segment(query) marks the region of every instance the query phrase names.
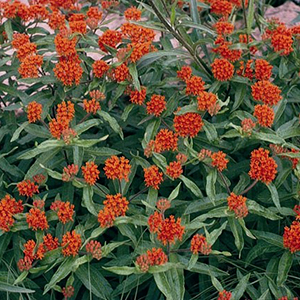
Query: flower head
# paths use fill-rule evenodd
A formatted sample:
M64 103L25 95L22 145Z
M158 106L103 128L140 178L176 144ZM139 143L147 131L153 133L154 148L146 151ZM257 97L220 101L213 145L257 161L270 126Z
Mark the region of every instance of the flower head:
M162 183L163 179L163 173L161 172L159 172L159 170L157 166L151 166L148 168L144 168L144 172L145 184L147 187L151 187L155 189L159 189L159 185Z
M149 228L150 232L154 233L158 233L159 232L163 221L163 216L161 212L156 211L151 215L149 216L148 221Z
M211 13L213 13L217 15L226 16L230 15L231 12L233 7L232 3L228 1L224 0L216 0L218 1L213 1L211 5Z
M187 66L182 66L181 70L177 71L177 77L186 82L190 79L192 75L192 71L191 67Z
M137 21L141 19L141 12L142 14L141 10L137 9L138 8L131 6L133 7L131 7L126 10L125 9L124 15L126 19L126 20L130 20Z
M224 290L220 292L219 291L219 295L218 300L231 300L232 293L228 291Z
M228 167L227 166L227 165L229 161L230 160L226 159L226 154L224 152L220 151L217 152L212 154L211 156L212 162L212 166L215 167L221 172Z
M167 199L159 199L156 204L157 209L161 211L161 213L163 213L168 209L171 207L171 202Z
M33 261L28 257L26 255L24 258L19 260L17 264L18 267L21 272L30 270L32 266Z
M51 204L50 209L56 212L58 217L59 221L65 224L68 222L73 220L74 209L74 205L67 201L68 202L63 202L59 200L56 200Z
M49 225L44 211L43 211L38 208L34 207L29 210L29 213L26 214L26 221L28 224L29 228L31 228L35 231L39 229L42 230L48 229Z
M122 40L122 34L119 32L115 30L112 30L108 29L99 37L98 42L100 49L105 52L108 52L107 48L104 46L108 46L112 48L116 48L116 47Z
M266 184L268 184L274 180L277 173L277 165L274 159L270 157L269 156L269 151L262 148L260 148L257 150L252 151L251 156L250 170L248 174L249 174L251 178L255 180L259 180L265 183Z
M100 242L93 240L91 241L89 241L86 245L86 251L92 255L92 257L98 259L96 260L100 260L102 256L102 251Z
M274 121L275 115L273 109L267 105L256 105L254 109L254 114L253 112L254 117L256 117L260 126L265 127L271 127Z
M43 62L43 57L39 55L31 54L32 55L27 55L22 61L18 70L22 78L37 78L38 76L38 69L42 66Z
M71 256L75 257L77 255L82 243L81 237L79 233L78 235L74 229L72 232L67 232L64 236L63 234L61 246L63 247L62 252L64 256Z
M114 69L113 71L113 75L116 81L118 82L122 82L128 79L130 75L129 70L129 69L126 64L127 63L124 63Z
M251 135L254 128L255 128L256 124L256 123L253 122L252 119L248 118L244 118L246 119L243 119L241 123L243 132L247 134L247 135Z
M283 98L280 94L281 92L280 88L270 82L266 80L257 81L257 82L251 86L252 92L252 96L255 100L260 101L267 105L275 105Z
M178 135L176 134L172 131L168 129L161 129L157 134L154 141L154 148L153 150L158 153L171 150L171 151L175 151L177 150L178 140Z
M72 297L74 294L75 289L73 289L75 288L71 285L67 286L62 288L62 293L64 297L64 300L68 300L67 299Z
M196 113L187 113L180 115L176 115L174 118L174 127L176 132L179 136L184 137L195 137L203 127L204 123L203 123L201 115Z
M155 95L152 95L151 99L147 104L147 113L149 114L153 114L157 117L159 117L161 114L166 108L166 104L165 97L163 96L157 95L153 94Z
M229 80L233 77L234 71L234 67L228 60L223 58L224 59L215 59L211 66L214 77L219 81L225 81Z
M166 263L167 263L168 259L167 255L165 254L161 248L152 248L151 250L147 250L147 255L151 266L158 265L162 265Z
M200 95L204 90L204 82L201 77L197 76L192 76L191 78L186 80L186 94L189 95Z
M58 239L57 237L54 237L50 234L48 234L43 237L43 244L46 250L46 251L50 251L58 248L59 244Z
M71 164L72 165L68 165L68 166L63 168L62 180L65 181L70 181L76 176L79 170L79 169L77 165Z
M142 86L140 91L136 90L130 92L130 102L138 105L142 105L144 102L146 98L146 88Z
M169 164L166 169L166 174L172 178L175 179L179 177L183 172L182 166L180 162L176 161L174 161Z
M86 182L87 183L90 185L94 185L99 177L100 171L98 170L98 166L93 162L86 162L86 165L81 167L83 175Z
M93 73L96 78L101 78L109 69L110 68L108 64L103 60L98 60L94 62L92 66L93 69Z
M84 99L83 105L84 103L84 109L87 113L91 113L96 114L98 110L102 110L101 109L100 103L95 99L89 100Z
M150 260L147 254L143 254L136 258L136 264L139 268L141 272L145 273L149 270L150 264Z
M18 191L20 195L30 197L32 197L34 194L39 193L38 186L33 182L28 179L29 180L25 180L17 184Z
M232 192L228 198L227 198L229 210L234 211L237 218L243 218L247 216L248 214L248 209L246 205L246 202L247 198L240 195L237 195L233 193Z
M290 227L287 227L287 225L284 229L283 240L284 247L289 249L291 253L292 253L296 252L300 250L300 223L297 221L293 221L293 222Z
M273 69L272 65L269 64L266 60L262 59L257 59L255 62L255 76L257 80L269 80L272 74L272 69Z
M215 29L218 35L226 35L231 34L234 30L234 25L231 23L227 21L217 21L213 26Z
M121 180L124 179L127 183L129 180L128 176L130 175L131 165L129 164L129 160L127 159L123 156L119 158L116 156L112 156L105 161L105 165L104 169L106 177L110 179L117 179Z
M27 115L29 122L29 123L33 123L41 119L42 109L42 104L35 102L37 101L33 101L29 103L27 109Z
M191 245L190 249L193 254L198 254L199 252L203 254L203 255L207 255L211 253L211 245L207 242L205 237L202 235L197 234L193 236L191 241Z
M216 105L217 101L217 96L213 93L203 91L205 92L200 93L200 94L197 98L198 105L198 109L202 111L208 110L212 107Z

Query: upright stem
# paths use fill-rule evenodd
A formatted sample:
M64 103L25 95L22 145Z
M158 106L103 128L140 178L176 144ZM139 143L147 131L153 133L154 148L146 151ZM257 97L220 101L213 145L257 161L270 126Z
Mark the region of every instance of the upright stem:
M134 195L128 200L131 201L137 197L141 194L145 192L148 188L149 187L145 187L145 188Z
M246 31L247 41L247 45L249 42L248 27L247 20L246 9L245 4L245 0L242 0L242 6L243 10L244 20Z
M240 193L240 195L241 195L245 194L253 188L258 182L257 178L250 186Z
M223 174L218 170L218 174L219 174L226 188L228 195L232 194L231 193L229 186L228 186Z

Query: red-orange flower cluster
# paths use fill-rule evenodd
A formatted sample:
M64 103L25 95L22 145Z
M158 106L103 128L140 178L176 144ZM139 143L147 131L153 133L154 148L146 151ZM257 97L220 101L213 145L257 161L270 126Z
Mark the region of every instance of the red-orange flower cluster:
M93 70L93 74L94 74L96 78L101 78L109 69L109 65L103 60L98 60L94 62L92 66Z
M270 82L266 80L262 80L257 82L251 86L252 92L252 96L255 100L260 101L267 105L275 105L283 98L280 94L281 92L280 88Z
M228 60L223 58L224 59L215 59L211 66L214 77L219 81L225 81L229 80L233 77L234 71L234 67Z
M179 177L183 172L182 166L180 162L176 161L174 161L169 164L166 169L166 174L172 178L175 179Z
M198 254L199 252L203 254L203 255L207 255L211 253L211 245L209 244L208 243L206 239L203 235L202 235L197 234L193 236L191 241L191 245L190 249L193 254Z
M29 228L31 228L35 231L39 229L42 230L48 229L49 225L44 211L43 211L38 208L34 207L29 210L29 213L26 214L26 221L28 224Z
M93 162L86 162L86 165L81 167L83 175L86 182L87 183L90 185L94 185L99 177L100 171L98 170L98 166Z
M68 182L66 181L70 181L74 179L75 175L77 175L77 174L79 170L78 166L73 164L72 165L68 165L68 166L63 168L62 180Z
M93 241L89 241L86 245L86 251L92 255L92 257L98 259L96 260L100 260L102 256L102 250L100 242L92 240Z
M229 210L234 211L235 214L237 218L243 218L247 216L248 214L248 209L246 203L247 198L240 195L237 195L233 193L231 193L229 197L227 199Z
M296 252L300 250L300 223L297 221L293 221L293 222L290 227L287 227L287 225L284 229L283 240L284 247L289 249L291 253L292 253Z
M38 186L33 182L28 179L27 180L23 180L23 181L17 184L18 191L20 195L30 197L32 197L34 194L39 193Z
M37 101L33 101L29 103L27 107L27 117L29 121L29 123L33 123L41 119L42 109L42 104L35 102Z
M215 167L221 172L228 167L227 166L227 165L229 161L230 160L226 159L226 154L224 152L220 151L217 152L212 154L211 156L212 162L212 166Z
M161 172L159 172L159 170L157 166L151 166L148 168L144 168L144 174L145 184L147 187L151 187L155 189L159 189L159 185L162 183L163 179L163 173Z
M267 105L256 105L254 109L254 111L253 116L257 118L259 125L261 125L263 127L271 127L273 124L275 116L273 109Z
M71 256L75 257L77 255L82 243L81 236L79 233L78 235L74 229L72 232L67 232L64 236L63 234L61 246L63 247L62 252L64 256Z
M162 265L168 262L168 258L161 248L152 248L151 250L147 250L147 253L139 256L136 261L136 264L142 272L146 272L148 271L150 266L158 265Z
M68 222L73 220L74 209L74 205L67 201L68 202L63 202L59 200L56 200L51 204L50 209L56 212L58 217L59 221L65 224Z
M165 97L163 96L157 95L153 94L155 95L152 95L151 99L147 104L147 113L149 114L153 114L157 117L159 117L161 114L166 108L166 104Z
M203 127L204 123L203 123L201 115L196 113L186 113L182 115L176 115L174 118L174 127L176 132L179 136L184 137L195 137Z
M218 300L231 300L232 293L228 291L224 290L220 292L219 291L219 295Z
M129 176L131 168L131 165L129 164L129 160L127 159L123 156L119 158L116 156L111 156L113 157L109 158L105 161L105 165L104 169L106 177L109 179L117 179L121 180L123 179L128 182L129 180L128 176Z

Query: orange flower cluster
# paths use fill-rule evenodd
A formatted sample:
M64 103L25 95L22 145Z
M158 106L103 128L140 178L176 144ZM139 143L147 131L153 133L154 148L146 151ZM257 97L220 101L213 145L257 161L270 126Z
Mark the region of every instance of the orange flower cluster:
M98 60L94 62L92 66L93 70L93 73L96 78L101 78L109 69L109 65L103 60Z
M227 168L227 165L229 161L230 160L226 159L226 154L224 152L220 151L217 152L212 154L211 156L212 162L212 166L217 168L218 170L218 171L222 172L223 170Z
M159 171L158 167L153 165L148 168L144 168L144 176L145 184L147 187L151 187L158 190L159 189L159 185L162 183L163 179L163 173Z
M280 88L270 82L271 81L264 80L257 82L251 86L252 92L252 96L255 100L260 101L267 105L277 105L277 104L282 98L282 96L280 96L281 91Z
M201 130L204 124L202 120L202 118L200 114L194 113L186 113L182 115L176 115L174 118L174 127L176 132L179 136L184 137L195 137ZM181 110L179 109L176 111L178 112Z
M166 174L172 178L175 179L179 178L180 176L183 172L182 166L180 162L176 161L174 161L169 164L166 169Z
M219 296L217 300L231 300L232 293L228 291L224 290L220 292L219 291Z
M267 105L256 105L254 109L254 111L253 116L257 118L259 125L263 127L271 127L274 121L275 115L273 109Z
M202 235L197 234L193 236L191 241L191 245L190 249L193 254L198 254L199 252L203 254L204 255L209 255L211 252L212 251L211 246L203 235Z
M171 207L171 202L167 199L159 199L156 204L157 209L161 211L162 214L168 209Z
M116 48L119 43L121 43L122 39L122 34L119 32L115 30L113 30L107 29L100 37L99 35L98 43L101 50L105 52L109 52L108 51L106 47L107 46L112 48Z
M140 91L136 90L134 91L130 91L130 102L138 105L142 105L144 102L146 98L146 88L142 86Z
M29 228L31 228L35 231L39 229L42 230L48 229L49 225L44 211L43 211L38 208L34 207L29 210L29 213L26 214L26 221L28 224Z
M246 205L246 202L247 198L240 195L237 195L233 193L232 192L228 198L227 198L229 210L234 211L235 214L237 218L243 218L247 216L248 214L248 209Z
M33 178L34 182L35 182L40 185L45 183L46 179L46 178L47 177L42 174L37 174L33 176Z
M141 10L140 10L135 7L131 7L126 10L125 10L124 15L126 19L126 20L130 20L137 21L141 19L141 14L142 14Z
M113 71L113 75L114 79L118 82L122 82L128 79L129 79L130 76L129 69L126 64L127 63L124 63L114 69Z
M181 225L181 218L177 218L175 222L175 217L172 215L165 219L164 219L159 228L157 234L157 239L163 243L165 245L167 245L167 243L171 243L171 244L175 243L175 239L177 239L181 240L184 232L185 227Z
M186 94L189 95L200 95L204 90L204 82L201 77L197 76L192 76L191 78L186 80Z
M68 298L71 298L74 294L75 290L73 286L72 285L68 285L70 286L64 287L62 289L62 293L64 297L64 300L68 300Z
M22 202L20 199L17 203L17 201L9 195L6 195L5 197L1 199L0 204L0 229L4 231L4 232L8 232L9 231L11 226L13 226L14 222L13 216L18 213L19 213L23 212L24 206L23 208Z
M55 45L56 49L58 55L67 57L72 55L76 55L76 51L75 46L76 48L77 39L76 37L70 38L68 34L70 33L66 30L64 30L59 33L56 36L54 40Z
M273 181L277 173L277 165L274 159L270 157L269 156L269 151L262 148L257 149L259 150L255 150L251 152L251 157L250 170L248 174L249 174L251 178L255 180L259 180L265 183L266 184L268 184Z
M168 262L168 258L161 248L152 248L151 250L147 250L147 253L139 256L136 261L136 264L142 272L146 272L148 271L150 266L158 265L162 265Z
M279 300L289 300L287 296L285 296L278 299ZM298 300L298 297L294 297L293 300Z
M251 36L246 34L240 34L239 37L239 42L242 43L247 44L253 42L253 40ZM255 54L258 50L256 46L250 46L250 48L249 49L251 54Z
M153 94L155 95L152 95L151 99L147 104L147 113L149 114L153 114L157 117L159 117L161 114L166 108L166 104L165 97L163 96L157 95Z
M234 30L234 25L231 23L227 21L220 20L213 25L218 35L227 35L231 34Z
M129 160L127 159L123 156L119 158L116 156L111 156L111 158L109 158L105 161L105 165L104 169L106 177L109 179L116 179L120 180L124 179L126 182L130 181L128 177L130 173L131 169L131 165L129 164Z
M90 100L84 99L83 103L84 105L84 109L87 113L91 113L96 114L98 110L101 110L100 102L95 99Z
M253 122L252 119L248 118L244 118L246 119L243 119L241 123L243 132L247 134L247 135L251 135L253 130L256 125L257 124Z
M56 200L51 204L50 209L56 212L58 217L59 221L65 224L70 221L73 221L74 208L75 206L69 202L63 202L59 200Z
M37 101L33 101L29 103L27 107L27 117L29 121L29 123L33 123L41 119L42 109L42 105L36 102Z
M85 20L85 16L82 14L72 14L69 19L69 26L71 30L72 33L77 33L86 34L87 28L87 24Z
M50 28L54 30L61 29L65 29L65 15L62 14L58 11L54 11L52 12L54 13L50 14L48 24Z
M58 104L57 109L56 119L52 119L50 123L49 124L49 129L52 136L58 139L60 139L62 134L65 130L69 129L69 125L73 118L75 113L74 104L70 101L66 102L64 101L60 104Z
M300 250L300 223L297 221L293 221L293 222L290 227L287 227L287 225L284 229L283 240L284 247L289 249L291 253L292 253L296 252Z
M215 115L220 109L220 107L217 103L217 96L213 93L204 91L197 97L198 107L199 110L205 111L207 110L211 116Z
M177 150L178 142L178 135L172 131L168 129L161 129L157 134L154 141L154 148L153 150L158 153L160 153L164 151L170 151L168 150L175 151Z
M211 3L211 13L213 13L217 15L225 16L225 17L229 16L233 8L233 6L231 2L224 0L212 0Z
M62 252L64 256L71 256L75 257L77 255L80 248L82 244L81 235L76 233L75 229L71 232L67 232L64 236L63 234L61 246L63 247Z
M86 244L86 251L92 255L92 257L98 259L96 260L100 260L102 257L102 250L100 242L92 240Z
M185 164L186 163L188 159L187 155L186 155L182 153L178 153L176 156L176 160L182 164Z
M269 64L266 60L262 59L257 59L255 62L255 76L257 80L269 80L272 74L272 72L273 66Z
M213 52L215 52L221 55L222 57L223 58L228 60L232 62L234 62L240 59L242 54L242 51L239 49L230 49L230 46L232 46L232 42L230 42L226 41L224 37L219 35L215 41L215 45L217 45L217 47L213 49Z
M125 216L126 211L128 210L128 206L129 202L125 197L121 197L123 196L119 193L115 195L106 195L106 199L103 203L104 205L104 209L99 211L98 218L98 223L99 221L101 227L109 227L113 225L113 221L117 218L115 217L124 216Z
M32 197L34 194L39 193L38 186L33 182L28 179L29 180L24 180L21 182L17 184L18 191L20 195L30 197Z
M289 150L278 145L271 144L269 145L271 149L275 155L286 153L288 153L289 151ZM281 158L288 159L292 162L292 168L294 169L296 168L298 163L300 160L299 158L293 158L286 156L281 156ZM295 149L290 149L290 152L294 153L299 153L299 151Z
M89 184L90 185L94 185L99 177L100 171L98 170L98 166L93 162L86 162L86 165L81 167L85 182Z
M29 257L25 256L24 258L19 260L17 264L18 267L21 272L30 270L32 266L32 261Z
M234 67L228 60L223 58L224 59L215 59L213 63L211 65L213 74L215 78L219 81L225 81L229 80L233 77L234 71Z
M177 71L177 77L182 80L186 82L191 78L192 74L192 69L188 66L182 66L181 70Z
M205 149L201 149L201 150L198 154L198 158L201 162L202 161L206 159L211 158L212 154L212 151Z
M278 27L273 30L267 30L267 34L271 39L271 43L273 48L275 52L278 52L281 56L285 56L290 54L293 50L293 32L292 30L287 28L283 23L282 25L276 26Z

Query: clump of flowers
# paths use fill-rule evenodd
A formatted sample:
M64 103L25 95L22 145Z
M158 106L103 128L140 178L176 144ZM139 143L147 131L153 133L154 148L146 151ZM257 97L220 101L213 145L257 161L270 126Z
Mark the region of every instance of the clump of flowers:
M157 117L159 117L161 114L166 108L166 103L165 98L164 96L156 95L152 95L151 99L147 104L147 113L155 115Z
M64 297L64 300L68 300L67 299L72 297L74 294L75 290L73 286L70 285L62 288L62 293Z
M233 193L232 192L228 198L227 197L228 206L229 210L234 211L235 214L237 218L243 218L247 216L248 214L248 209L246 203L247 198L240 195L237 195Z
M28 179L17 184L18 191L21 196L24 196L31 197L35 194L39 193L38 186L33 182Z
M182 166L180 162L176 161L174 161L169 164L166 169L166 174L172 178L175 179L179 177L183 172Z
M85 166L82 166L82 171L84 178L85 182L89 184L90 185L95 185L96 182L99 177L100 171L98 170L98 166L93 162L86 162Z
M123 156L119 158L116 156L112 156L112 157L106 160L104 169L106 177L110 179L116 179L120 180L124 179L126 182L130 181L128 177L130 173L131 169L131 165L129 164L129 160L127 159Z
M218 171L222 172L223 170L227 168L227 165L229 161L230 160L226 159L226 154L224 152L220 151L217 152L212 154L211 156L212 162L212 166L217 168L218 170Z
M229 80L233 77L234 71L234 66L226 59L215 59L211 66L214 77L219 81L225 81Z
M63 202L59 200L56 200L51 204L50 209L56 212L58 217L59 221L65 224L68 222L73 220L74 208L75 206L69 202Z
M86 251L92 255L92 257L98 260L100 260L102 256L102 250L100 242L92 240L86 244Z
M145 272L144 273L148 271L150 266L161 265L162 265L168 262L168 258L161 248L152 248L151 250L147 250L147 253L145 254L140 255L136 260L136 264L141 271L141 272Z
M300 223L297 221L293 221L293 222L290 227L286 226L284 229L283 240L284 247L289 249L291 253L292 253L296 252L300 250Z
M256 105L254 109L254 111L253 116L257 118L259 125L263 127L271 127L274 121L275 115L273 109L267 105Z
M195 137L201 130L204 124L202 120L202 118L200 114L194 113L184 113L186 114L179 115L175 115L174 120L174 127L176 132L179 136L184 137Z
M147 187L151 187L155 189L159 189L159 185L162 183L163 179L163 173L161 172L159 172L159 170L157 166L151 166L148 168L144 168L144 176L145 184Z
M211 252L211 245L207 242L206 238L202 235L197 234L193 236L191 241L191 245L190 249L193 254L198 254L199 252L203 254L204 255L209 255Z
M29 210L29 213L26 214L26 221L28 224L29 228L31 228L35 231L39 229L42 230L48 229L49 225L44 211L43 211L38 208L34 207Z
M77 255L82 243L81 236L80 234L76 233L75 229L71 232L67 232L67 233L63 235L62 240L61 246L63 247L62 252L64 256L71 256L75 257Z
M220 292L219 291L219 295L218 300L231 300L232 293L228 291L224 290Z
M79 167L76 165L73 164L69 165L63 168L62 180L67 182L73 180L77 174L79 170Z

